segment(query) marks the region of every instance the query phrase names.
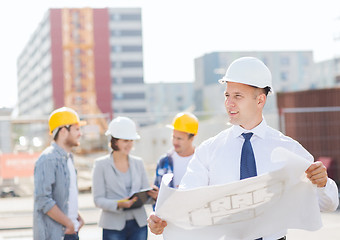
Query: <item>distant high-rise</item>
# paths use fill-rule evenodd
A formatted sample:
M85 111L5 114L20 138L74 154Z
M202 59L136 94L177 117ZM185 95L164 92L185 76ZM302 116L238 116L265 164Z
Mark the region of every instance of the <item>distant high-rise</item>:
M12 127L11 122L9 119L13 109L7 108L0 108L0 118L3 117L8 118L8 120L7 120L4 119L0 120L0 130L1 134L0 135L0 155L3 153L11 153L12 149L12 140L11 135Z
M106 8L102 9L80 8L73 8L69 9L50 9L45 15L17 60L18 78L18 105L19 115L31 116L48 115L53 109L63 106L73 107L81 115L91 115L106 114L110 117L117 114L129 114L138 121L138 117L146 112L147 106L143 74L143 52L141 8Z
M146 92L148 103L149 108L149 112L150 122L157 123L163 121L167 121L172 120L173 116L179 112L186 111L194 111L193 100L194 94L192 82L186 82L166 83L160 82L162 83L150 83L146 84Z

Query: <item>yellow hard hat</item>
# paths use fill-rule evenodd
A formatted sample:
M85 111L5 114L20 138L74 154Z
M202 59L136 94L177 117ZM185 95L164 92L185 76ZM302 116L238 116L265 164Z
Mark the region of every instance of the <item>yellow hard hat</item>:
M86 122L84 121L80 121L78 114L72 109L67 107L63 107L53 111L50 115L49 120L49 124L50 134L52 134L53 130L54 130L59 127L64 126L75 124L79 124L81 126L86 124Z
M189 133L196 135L198 130L198 120L196 116L195 117L192 113L184 112L180 112L182 113L178 113L173 120L172 125L166 125L169 127L175 130L176 130Z

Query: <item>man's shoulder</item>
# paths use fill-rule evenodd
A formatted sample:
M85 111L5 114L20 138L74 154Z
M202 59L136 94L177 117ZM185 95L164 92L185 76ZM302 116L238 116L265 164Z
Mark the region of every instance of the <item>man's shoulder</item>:
M278 130L273 128L269 126L267 128L266 137L270 139L270 140L274 140L276 139L281 141L292 142L297 142L297 141L290 137L284 134Z
M39 159L37 160L44 159L53 159L57 158L60 154L58 154L58 152L54 146L52 145L50 146L49 146L45 149L43 151L39 157Z
M172 156L172 152L170 151L168 152L167 153L160 156L158 162L158 164L162 164L161 165L168 161L170 161L172 159L171 154Z
M207 139L208 140L203 141L201 145L206 145L217 144L215 143L220 142L228 137L231 131L231 128L230 128L223 130L214 136Z
M266 133L266 137L265 141L269 142L272 146L277 146L286 148L286 149L294 151L296 149L303 148L303 146L296 140L292 138L273 128L269 127Z

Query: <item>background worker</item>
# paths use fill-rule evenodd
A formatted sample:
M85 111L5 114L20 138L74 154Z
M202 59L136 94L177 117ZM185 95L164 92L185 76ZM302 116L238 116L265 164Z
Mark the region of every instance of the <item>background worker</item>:
M147 176L142 159L135 156L130 155L134 140L141 139L137 132L135 123L129 118L125 117L117 117L110 122L106 135L110 137L111 153L96 160L94 165L92 191L95 205L102 210L99 222L99 226L103 228L103 240L147 240L147 217L144 206L136 208L130 209L131 205L138 199L134 198L129 200L129 197L134 193L150 187L148 181Z
M173 129L172 138L173 149L166 154L166 156L162 157L158 162L156 170L156 177L154 183L158 187L160 187L161 181L164 174L169 173L173 173L173 178L169 185L172 187L177 188L183 176L186 172L187 166L193 155L196 148L193 146L193 142L198 130L198 119L192 114L187 112L183 112L177 114L174 118L172 124L167 126Z
M223 184L232 182L270 172L275 169L275 164L270 160L271 152L278 147L282 147L308 160L311 164L306 171L307 178L317 186L317 196L321 211L335 211L339 203L337 186L334 181L327 176L327 168L320 162L314 162L313 156L296 141L267 125L262 113L267 99L267 94L272 91L271 73L261 60L251 57L245 57L236 60L230 65L224 77L219 82L226 83L225 96L225 107L232 127L221 132L216 136L205 141L196 149L195 154L180 185L180 189L191 189L196 187ZM150 230L157 235L162 233L167 223L152 213L148 219ZM287 229L283 230L273 235L264 234L257 239L269 240L284 239Z
M75 240L79 239L78 232L85 223L78 212L78 192L76 174L73 158L71 151L73 147L79 146L79 139L81 135L80 126L86 123L80 120L78 115L72 108L62 107L52 112L49 118L49 129L54 141L49 147L44 150L35 164L34 175L34 217L33 224L34 240L58 240L62 239L67 240Z

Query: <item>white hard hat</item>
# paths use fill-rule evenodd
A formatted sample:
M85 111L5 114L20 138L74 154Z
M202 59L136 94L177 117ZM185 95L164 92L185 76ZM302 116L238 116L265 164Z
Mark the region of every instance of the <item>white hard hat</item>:
M111 136L118 139L133 140L140 139L140 137L137 132L136 125L130 118L126 117L117 117L111 121L105 134L107 136Z
M231 82L240 83L260 88L270 87L270 92L273 92L272 83L272 78L271 73L267 66L260 60L254 57L244 57L237 59L231 63L226 72L225 76L218 81L222 84L227 82Z

